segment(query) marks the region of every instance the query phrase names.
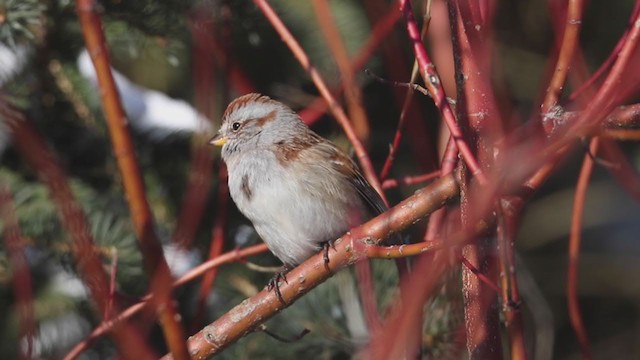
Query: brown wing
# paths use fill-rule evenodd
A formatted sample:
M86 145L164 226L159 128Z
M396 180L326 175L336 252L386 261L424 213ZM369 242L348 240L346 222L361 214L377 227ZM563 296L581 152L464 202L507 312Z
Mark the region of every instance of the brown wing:
M381 197L377 192L368 182L364 177L355 163L332 144L327 143L333 149L333 154L331 157L331 163L335 170L343 174L352 184L369 209L371 217L374 217L382 213L388 209Z

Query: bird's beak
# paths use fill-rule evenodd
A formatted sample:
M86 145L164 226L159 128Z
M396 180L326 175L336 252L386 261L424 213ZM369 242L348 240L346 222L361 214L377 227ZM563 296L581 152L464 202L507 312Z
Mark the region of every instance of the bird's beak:
M208 143L216 146L223 146L227 141L228 140L227 137L220 134L218 134L212 138Z

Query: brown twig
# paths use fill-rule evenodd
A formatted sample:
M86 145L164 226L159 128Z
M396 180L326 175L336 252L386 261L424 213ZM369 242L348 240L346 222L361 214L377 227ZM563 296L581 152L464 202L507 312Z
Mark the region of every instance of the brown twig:
M588 337L581 317L577 291L578 285L578 272L580 251L582 219L588 186L591 175L594 165L594 161L592 157L586 154L584 158L577 185L574 199L569 244L569 253L567 279L567 303L570 321L578 340L583 359L592 359ZM589 150L590 154L596 154L598 150L599 140L597 137L591 140Z
M135 231L143 256L145 269L150 278L150 287L155 294L154 298L160 326L163 330L169 349L179 359L188 359L189 355L184 341L185 337L181 322L171 295L171 275L159 240L154 230L151 212L146 197L142 178L135 155L133 143L128 128L127 121L110 68L109 60L100 18L95 10L97 5L95 0L77 0L76 7L87 48L95 68L100 89L101 99L115 155L122 179Z
M280 35L302 66L308 73L322 96L327 102L332 113L344 131L347 137L351 143L362 168L365 177L372 186L381 196L386 203L386 198L369 157L362 143L358 138L351 124L344 111L329 90L317 69L311 63L309 58L300 45L287 28L266 0L254 0L254 3L257 5L274 28Z
M348 53L344 44L327 0L313 0L313 5L319 26L324 36L341 75L344 92L350 117L354 127L354 130L360 140L365 142L368 140L370 131L368 118L362 102L362 91L357 83Z
M358 51L351 62L351 70L355 73L361 70L385 38L391 31L399 18L401 13L394 6L385 16L376 23L365 43ZM299 111L299 115L307 125L313 125L321 116L327 112L328 108L327 102L321 97L318 97L308 105L303 110ZM332 90L339 96L344 90L344 85L341 81L337 89Z
M408 176L398 179L388 179L384 181L382 185L384 189L388 189L396 187L401 186L413 185L428 181L440 176L442 171L437 170L436 171L429 173L421 175L413 176Z
M205 262L194 268L173 283L171 287L176 288L194 280L214 269L222 265L238 261L251 256L266 252L268 249L265 244L260 244L243 249L231 251ZM86 339L79 343L65 355L64 360L72 360L76 358L90 346L93 341L111 331L122 322L130 318L148 306L151 298L151 294L146 294L141 301L129 307L113 318L100 324L92 332Z
M375 244L385 237L403 229L434 210L459 192L457 183L452 175L442 178L417 192L388 211L349 232L335 242L336 251L329 251L330 259L329 264L331 271L325 271L324 252L313 256L287 274L288 282L280 285L281 297L287 305L283 305L277 295L272 291L264 290L240 304L190 338L189 347L194 358L201 359L214 355L237 340L330 277L336 272L367 257L366 249L368 244ZM363 237L356 237L352 234L359 234ZM168 354L164 359L173 358Z
M462 156L472 173L477 179L479 183L486 184L487 180L469 146L464 139L464 137L458 125L453 112L448 102L438 75L433 64L430 59L420 38L420 34L413 13L409 0L399 0L400 6L406 21L409 36L413 44L415 55L420 67L420 72L423 78L425 85L431 94L437 107L439 108L458 148Z

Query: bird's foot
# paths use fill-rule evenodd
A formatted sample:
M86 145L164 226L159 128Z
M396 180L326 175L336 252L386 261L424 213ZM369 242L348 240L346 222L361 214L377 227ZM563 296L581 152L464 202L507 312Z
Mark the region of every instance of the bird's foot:
M324 265L325 269L329 272L331 272L329 265L330 260L329 259L329 249L331 248L335 251L336 251L335 244L335 240L332 240L325 242L322 244Z
M267 284L267 290L274 290L278 298L283 305L287 305L283 298L279 288L279 283L281 279L288 284L287 280L286 275L291 269L291 267L287 265L284 265L281 271L277 272L269 281Z

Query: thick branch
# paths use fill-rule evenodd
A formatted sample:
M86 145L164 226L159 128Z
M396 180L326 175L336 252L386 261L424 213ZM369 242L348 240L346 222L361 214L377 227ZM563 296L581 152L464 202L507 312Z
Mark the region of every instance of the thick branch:
M459 188L452 174L436 181L381 215L354 229L337 240L335 252L329 250L331 273L326 270L322 253L315 255L287 274L288 283L281 283L280 289L285 305L281 303L274 291L264 290L243 302L190 338L189 343L190 352L195 359L202 359L212 356L250 332L283 309L330 277L336 272L367 257L367 245L376 244L386 237L407 227L430 213L458 194ZM169 354L163 359L172 359Z

